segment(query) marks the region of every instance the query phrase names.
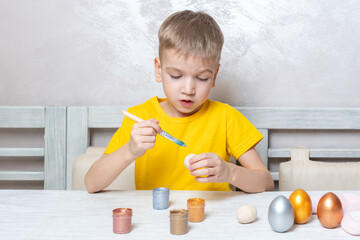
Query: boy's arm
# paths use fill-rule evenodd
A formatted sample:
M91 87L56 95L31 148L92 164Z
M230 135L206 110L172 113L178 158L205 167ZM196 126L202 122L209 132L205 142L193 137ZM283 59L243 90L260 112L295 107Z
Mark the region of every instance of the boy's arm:
M102 190L111 184L123 170L131 164L136 158L133 157L129 149L129 143L127 143L116 151L110 154L103 154L100 159L95 162L91 167L87 173L85 177L85 182L86 188L89 193L94 193Z
M102 157L93 164L85 176L85 182L86 188L89 193L97 192L102 190L112 183L122 171L138 158L144 155L147 150L153 148L156 140L156 135L162 131L158 124L159 122L154 119L149 119L151 120L142 121L133 125L131 132L130 140L116 151L110 154L103 154Z
M262 161L256 150L252 148L246 152L238 158L238 162L242 165L240 166L230 163L229 164L231 174L230 175L229 183L246 192L257 192L270 191L274 189L274 183L270 173Z

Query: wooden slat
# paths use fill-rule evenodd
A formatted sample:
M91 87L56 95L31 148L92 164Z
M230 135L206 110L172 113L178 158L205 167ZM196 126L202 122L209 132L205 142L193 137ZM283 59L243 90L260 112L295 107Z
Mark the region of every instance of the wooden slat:
M234 107L246 116L257 128L272 129L360 129L360 108L313 108L261 108L239 107ZM123 117L120 110L127 110L128 106L120 106L118 107L89 107L89 128L118 128L121 124Z
M360 158L360 149L310 149L310 158ZM269 158L290 158L291 154L291 149L274 149L270 148L268 154Z
M44 107L0 107L0 128L44 128Z
M268 167L268 130L266 129L258 129L264 137L257 145L255 148L262 160L266 167Z
M45 172L44 181L44 189L59 190L65 189L66 183L66 107L47 107L46 110L45 137L45 149L44 168Z
M279 172L272 172L274 171L270 172L271 175L274 181L278 181L279 179Z
M277 129L353 129L360 129L360 108L307 108L261 108L239 107L235 107L258 128Z
M0 180L5 180L24 181L40 181L44 180L44 172L26 171L1 171L0 174Z
M8 156L13 157L24 157L22 156L31 157L43 157L44 155L44 148L0 148L0 156L5 157L5 156L8 157Z
M68 107L67 110L67 164L66 185L66 189L71 190L72 184L72 170L73 164L77 156L81 154L85 153L86 150L90 143L90 133L88 125L88 107Z
M125 106L121 106L119 107L89 107L89 114L88 118L89 120L88 125L89 123L89 128L119 128L121 125L122 121L124 117L121 113L122 110L126 110L130 107Z

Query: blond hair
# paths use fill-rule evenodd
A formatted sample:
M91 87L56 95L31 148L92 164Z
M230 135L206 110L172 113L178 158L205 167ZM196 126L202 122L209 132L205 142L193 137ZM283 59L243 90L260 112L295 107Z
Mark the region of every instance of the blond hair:
M218 63L221 56L221 52L224 41L224 37L220 28L214 19L209 15L203 12L195 12L188 10L177 12L168 17L161 26L158 33L159 41L159 55L161 59L162 50L173 48L178 52L187 56L194 54L199 57L209 60L215 59Z

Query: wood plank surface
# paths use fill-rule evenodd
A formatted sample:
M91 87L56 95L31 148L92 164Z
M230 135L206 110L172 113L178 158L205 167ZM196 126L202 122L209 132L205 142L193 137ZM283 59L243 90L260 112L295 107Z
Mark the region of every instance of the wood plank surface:
M121 112L122 110L126 110L130 107L126 106L120 106L118 107L89 107L89 128L119 128L121 125L124 116Z
M283 233L274 232L271 228L268 221L268 209L272 200L280 194L288 198L292 192L267 192L255 194L247 194L242 192L170 191L170 205L168 210L154 210L152 206L152 191L107 191L89 195L86 191L42 191L0 190L0 197L1 201L0 208L0 231L2 239L20 240L27 239L45 240L60 239L87 240L97 239L155 239L159 240L180 239L310 239L358 239L344 232L341 227L330 229L322 227L316 215L312 215L308 223L294 226L287 232ZM170 235L169 209L186 209L187 198L199 197L205 199L205 221L196 223L189 222L189 232L184 235ZM132 208L133 212L132 221L132 231L127 234L113 234L112 209L121 208ZM244 204L253 205L257 210L257 218L252 224L239 224L236 218L236 211ZM351 194L360 198L360 191L354 192L334 192L339 196L343 194ZM311 197L321 197L325 192L308 192Z
M360 158L360 149L310 149L310 158ZM291 149L276 149L270 148L269 151L268 156L272 158L290 158L291 154Z
M0 171L0 180L13 181L39 181L44 180L44 172L36 171Z
M254 124L257 128L278 129L354 129L360 129L360 108L270 108L234 107L238 110Z
M44 182L44 189L51 190L61 190L65 189L66 181L66 107L47 107L46 110L45 137L45 148L44 169L45 173Z
M44 155L44 148L0 148L0 156L3 157L7 156L8 157L20 157L24 156L29 157L43 157Z
M66 169L66 189L71 189L72 183L72 170L73 164L76 158L81 154L85 153L86 150L90 143L90 130L88 124L88 107L67 107L67 131L66 150L67 148L66 157L67 166Z
M0 107L0 128L43 128L45 123L45 114L44 107Z

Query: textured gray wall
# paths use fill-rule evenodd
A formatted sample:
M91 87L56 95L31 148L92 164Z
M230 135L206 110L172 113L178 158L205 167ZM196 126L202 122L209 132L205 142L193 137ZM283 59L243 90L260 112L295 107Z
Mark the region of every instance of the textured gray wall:
M226 1L222 0L210 1L112 1L99 0L93 1L1 0L0 9L0 105L45 105L50 106L93 105L135 105L155 95L163 96L161 85L155 83L153 61L157 53L157 31L161 23L170 14L181 9L204 10L215 18L224 32L225 42L217 86L211 94L211 98L236 105L249 106L340 107L360 107L360 1L354 0L343 1L335 0L312 1L308 0L298 1Z
M155 83L153 61L158 48L157 30L166 17L176 11L185 9L202 10L212 15L223 30L225 41L217 83L210 98L238 106L301 107L360 107L360 0L311 0L227 1L223 0L189 1L159 1L53 0L0 0L0 105L20 106L37 105L43 106L110 105L135 105L155 95L163 97L161 84ZM291 132L285 133L275 132L270 139L270 145L279 147L304 146L359 147L360 132L344 132L328 133L317 132L311 136L306 132ZM41 131L23 130L0 130L0 147L41 146L43 142ZM44 168L40 159L25 160L10 158L0 158L0 170ZM105 146L115 130L106 130L105 134L95 130L91 140L93 145ZM28 183L9 183L8 188L27 187ZM34 183L31 188L42 188L42 183ZM271 168L278 168L275 160Z

